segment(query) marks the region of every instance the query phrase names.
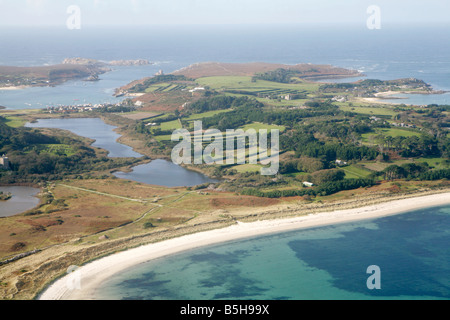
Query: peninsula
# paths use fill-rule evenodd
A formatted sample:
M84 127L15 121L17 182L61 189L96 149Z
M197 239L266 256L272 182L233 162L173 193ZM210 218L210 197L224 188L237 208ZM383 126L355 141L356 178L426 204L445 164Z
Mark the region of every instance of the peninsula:
M131 60L117 60L109 62L102 62L94 59L78 58L67 58L60 64L48 66L23 67L11 66L0 66L0 90L9 90L20 89L31 86L33 87L42 86L56 86L69 80L82 79L97 80L99 75L109 72L113 66L139 66L152 64L147 60L143 59Z

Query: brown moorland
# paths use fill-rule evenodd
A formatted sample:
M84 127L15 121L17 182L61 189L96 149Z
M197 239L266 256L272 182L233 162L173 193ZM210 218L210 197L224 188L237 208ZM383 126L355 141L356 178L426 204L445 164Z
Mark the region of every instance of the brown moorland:
M220 76L252 76L258 73L262 73L279 69L288 69L302 72L301 77L306 79L315 78L315 79L322 78L347 77L358 76L362 75L357 71L336 67L329 65L298 64L294 65L279 64L259 62L247 63L229 63L207 62L203 63L197 63L171 73L175 75L185 75L187 78L196 79L203 77Z

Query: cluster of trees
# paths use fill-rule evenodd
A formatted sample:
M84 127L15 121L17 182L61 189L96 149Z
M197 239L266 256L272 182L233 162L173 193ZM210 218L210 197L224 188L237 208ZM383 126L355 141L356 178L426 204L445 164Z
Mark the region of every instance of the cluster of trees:
M329 142L320 141L315 137L313 133L302 131L304 130L296 130L290 134L282 135L280 138L281 149L295 151L295 154L298 158L302 156L321 159L326 162L335 161L336 159L345 160L374 160L380 154L375 147L359 146L331 141Z
M319 133L323 136L328 138L328 140L335 139L342 142L355 143L360 139L362 134L370 132L372 128L369 124L362 120L356 119L350 119L352 120L344 119L332 119L304 126L300 129L304 132L315 133Z
M36 144L56 144L60 143L60 140L40 133L29 129L19 128L13 128L6 125L4 120L0 117L0 154L8 154L13 151L22 150L31 145ZM63 142L68 142L67 139Z
M235 97L220 95L202 99L197 101L193 103L188 106L188 110L192 113L201 113L209 111L219 110L223 110L237 108L259 108L263 107L263 104L254 99L251 99L247 97Z
M252 81L258 80L262 80L275 82L282 83L288 83L291 81L292 76L297 76L301 73L299 71L291 70L280 68L273 71L270 71L263 73L256 74L252 79L254 80Z
M110 106L105 106L97 109L96 111L102 113L125 113L132 112L136 110L136 107L134 106L121 105L115 106L117 105L112 105Z
M248 123L257 122L289 127L293 127L305 118L322 117L332 117L341 113L337 107L330 103L313 103L307 104L310 109L288 110L264 110L262 104L256 100L247 98L240 98L226 97L234 100L231 106L234 110L229 112L215 115L215 116L203 119L203 125L207 128L216 128L220 130L233 129ZM209 102L206 100L201 100L201 104Z
M0 182L7 183L31 181L41 181L49 179L61 179L68 175L79 174L83 174L116 168L125 165L135 163L138 159L115 159L104 157L98 157L95 151L81 142L68 137L60 136L48 136L29 128L12 128L8 126L3 122L0 122L0 154L6 153L10 160L11 171L0 171ZM46 144L70 145L73 152L70 156L63 154L47 152L47 148L37 148L36 145L42 146Z
M345 173L343 170L335 169L330 169L328 170L320 170L312 173L306 177L307 180L317 185L322 185L325 183L330 182L334 182L343 180L345 177Z
M433 180L450 179L450 169L442 169L438 170L432 170L425 172L424 172L419 175L419 179L422 180Z
M450 179L450 169L432 170L426 162L421 162L417 163L408 163L400 165L391 165L386 168L378 174L386 180L405 179L431 180Z
M309 68L311 69L303 71L288 69L280 68L275 70L256 74L252 79L252 81L261 80L276 82L281 83L289 83L291 82L293 77L298 77L306 73L317 73L320 71L314 68Z
M279 172L282 174L292 173L299 172L303 172L312 173L324 169L328 167L328 163L322 160L317 158L313 158L305 156L302 156L298 159L290 160L280 163L280 167Z
M393 137L380 134L380 135L375 136L375 141L380 147L397 152L404 157L415 157L440 156L445 154L450 146L449 139L443 139L441 142L434 137L424 134L417 136L408 136L410 137L399 136Z
M241 194L246 195L259 196L257 197L278 198L283 197L304 196L306 195L311 196L323 196L333 194L345 190L351 190L363 187L369 187L375 184L374 180L370 179L344 179L346 180L333 181L327 182L319 186L311 188L302 188L286 190L281 190L263 191L259 189L251 188L247 188L242 190Z

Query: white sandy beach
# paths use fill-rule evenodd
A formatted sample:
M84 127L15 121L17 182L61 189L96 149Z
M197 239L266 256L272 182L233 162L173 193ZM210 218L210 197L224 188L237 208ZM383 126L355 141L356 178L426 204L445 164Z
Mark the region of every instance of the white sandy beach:
M6 91L21 90L27 88L27 86L11 86L7 87L0 87L1 92L2 91Z
M374 98L362 98L361 97L362 101L373 103L382 104L400 104L407 103L404 101L409 99L401 98L397 98L394 96L405 92L391 91L387 91L389 92L384 92L376 93ZM396 99L399 101L394 103L392 102L386 102L385 99Z
M226 228L197 233L136 248L93 261L78 269L77 272L56 281L40 296L40 300L89 300L96 299L96 290L106 280L112 276L128 268L147 261L187 250L228 241L268 234L326 225L330 225L360 220L371 219L398 214L428 207L450 204L450 193L436 194L392 201L360 208L313 214L301 217L244 223L239 222L235 225ZM74 289L74 281L69 277L79 276L80 286Z

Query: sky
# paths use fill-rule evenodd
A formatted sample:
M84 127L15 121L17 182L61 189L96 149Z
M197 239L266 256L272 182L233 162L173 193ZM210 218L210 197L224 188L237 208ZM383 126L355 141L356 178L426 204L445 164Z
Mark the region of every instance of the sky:
M68 19L72 17L73 11L68 12L69 6L77 6L79 13L78 17L81 25L92 26L159 25L171 25L198 24L202 25L217 24L319 24L327 25L334 24L365 24L370 15L366 10L372 5L379 6L381 20L387 24L427 24L450 23L450 0L266 0L0 0L0 27L27 26L57 26L66 27Z

